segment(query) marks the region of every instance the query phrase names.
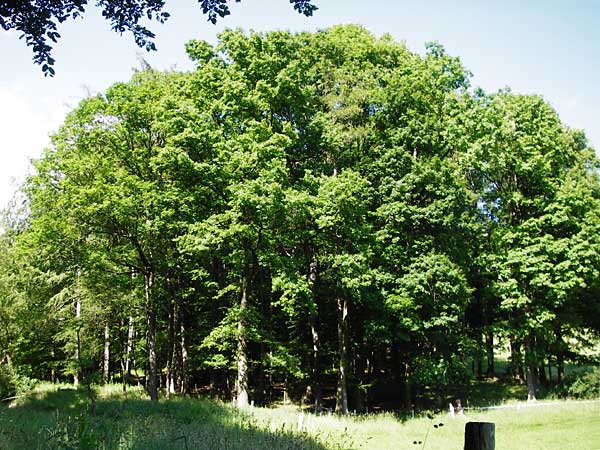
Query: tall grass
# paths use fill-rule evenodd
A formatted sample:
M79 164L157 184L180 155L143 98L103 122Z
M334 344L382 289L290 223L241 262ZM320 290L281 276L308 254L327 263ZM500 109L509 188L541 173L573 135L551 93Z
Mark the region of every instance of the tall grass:
M125 397L118 386L108 386L97 389L96 415L90 414L86 393L66 386L41 385L29 394L7 406L0 406L0 449L203 449L313 449L317 450L366 449L462 449L464 428L466 421L488 421L496 423L496 448L504 450L541 449L547 450L600 449L600 403L582 403L567 401L548 407L506 409L483 412L472 411L452 419L446 413L403 420L390 413L344 417L329 415L316 416L290 406L274 408L256 408L240 411L227 404L201 399L176 399L151 403L141 389L131 389Z

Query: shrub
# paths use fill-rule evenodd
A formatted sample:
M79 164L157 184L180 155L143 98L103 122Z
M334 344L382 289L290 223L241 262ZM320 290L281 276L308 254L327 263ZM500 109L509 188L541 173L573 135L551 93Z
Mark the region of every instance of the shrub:
M13 371L11 366L7 364L0 364L0 400L12 396L15 392L15 388L12 381L13 379Z
M565 378L565 385L567 393L570 397L581 398L579 399L597 398L600 394L600 369L595 369L593 370L575 374L571 377Z
M10 363L0 364L0 400L8 398L17 395L19 395L32 389L36 381L24 375L18 373Z

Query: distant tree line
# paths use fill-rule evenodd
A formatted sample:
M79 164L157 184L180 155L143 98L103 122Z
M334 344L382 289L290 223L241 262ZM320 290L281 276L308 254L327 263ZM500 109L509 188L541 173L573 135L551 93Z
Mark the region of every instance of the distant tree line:
M386 35L378 38L358 26L337 26L314 34L222 32L216 48L200 40L187 43L187 51L197 68L192 73L140 71L127 83L116 83L103 94L85 99L70 113L24 187L25 203L8 211L0 258L0 349L19 373L34 378L101 381L144 382L151 398L203 389L223 398L235 398L238 405L267 403L283 394L344 413L388 401L400 406L444 398L476 376L494 376L494 350L510 345L509 375L527 383L530 399L549 374L560 382L566 361L588 362L600 328L600 191L597 160L583 133L562 125L556 112L542 98L503 91L490 95L469 86L470 73L438 44L430 44L422 57Z

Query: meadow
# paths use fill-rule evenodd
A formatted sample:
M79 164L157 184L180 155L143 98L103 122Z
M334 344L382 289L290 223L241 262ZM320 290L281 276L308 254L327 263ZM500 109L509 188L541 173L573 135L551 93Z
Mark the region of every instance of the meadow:
M342 417L328 414L317 416L290 405L267 408L252 408L241 411L226 403L194 398L174 398L153 404L141 389L135 388L123 394L119 385L109 385L96 389L95 412L91 411L89 397L85 390L76 390L68 385L41 384L32 391L8 404L0 404L0 450L37 449L141 449L310 449L319 450L364 449L463 449L464 426L467 421L487 421L496 423L496 448L504 450L541 449L545 450L600 449L600 403L571 401L538 402L536 407L518 407L484 411L470 410L453 418L446 412L416 414L414 418L387 413ZM302 430L297 429L301 418Z

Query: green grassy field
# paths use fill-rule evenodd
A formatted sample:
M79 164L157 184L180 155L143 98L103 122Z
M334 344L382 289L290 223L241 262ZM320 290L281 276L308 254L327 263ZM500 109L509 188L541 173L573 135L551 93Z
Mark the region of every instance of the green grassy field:
M197 399L174 399L152 404L140 390L130 390L125 398L118 385L97 389L96 415L89 415L89 401L84 391L76 391L66 386L41 385L28 395L17 400L11 406L0 405L0 449L208 449L412 449L463 449L464 424L468 421L488 421L496 423L496 446L499 450L546 449L566 450L571 449L600 449L600 403L565 401L553 406L505 409L482 412L470 411L453 419L446 413L402 421L390 413L344 418L303 414L303 431L298 431L299 409L294 407L256 408L246 411L239 411L227 404Z

